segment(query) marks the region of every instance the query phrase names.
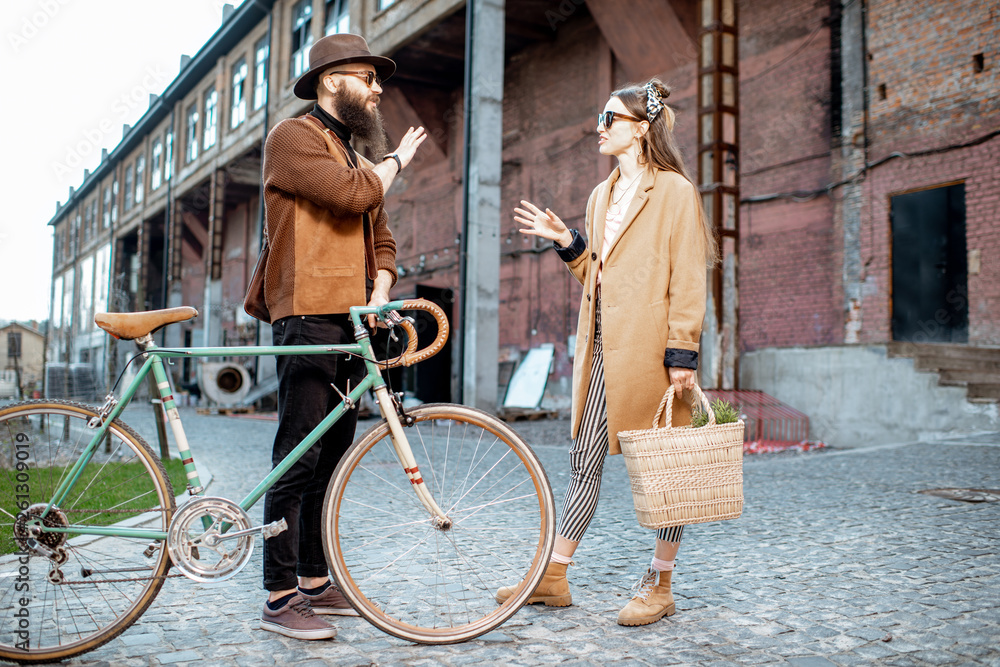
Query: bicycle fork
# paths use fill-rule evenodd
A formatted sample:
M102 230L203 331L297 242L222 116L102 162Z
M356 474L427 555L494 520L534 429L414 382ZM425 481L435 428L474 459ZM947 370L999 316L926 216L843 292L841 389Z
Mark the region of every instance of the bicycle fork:
M433 525L440 530L447 530L451 528L453 522L438 505L423 480L413 453L390 396L385 385L374 389L375 396L381 412L390 428L392 444L397 458L408 478L418 498L431 515Z

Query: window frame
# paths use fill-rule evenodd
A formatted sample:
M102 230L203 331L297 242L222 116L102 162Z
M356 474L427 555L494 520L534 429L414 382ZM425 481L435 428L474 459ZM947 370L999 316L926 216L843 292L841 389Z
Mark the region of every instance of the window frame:
M350 4L349 0L325 0L325 4L326 14L324 26L324 35L327 36L334 34L344 34L350 32ZM342 26L341 23L346 21L346 25ZM335 20L331 21L331 16L335 17ZM336 28L331 31L331 27Z
M167 130L165 135L164 146L164 156L163 179L164 183L171 179L173 171L173 154L174 132L172 127Z
M245 92L249 71L246 56L242 56L232 65L230 80L231 84L230 93L230 129L234 130L245 122L247 114L247 97Z
M125 167L124 178L125 197L124 200L124 212L129 213L134 205L134 175L133 171L134 165L130 163Z
M145 195L145 184L144 180L145 172L145 154L141 154L136 158L135 165L135 191L134 202L137 206L142 203Z
M198 127L200 120L200 113L199 102L195 101L189 105L185 115L186 121L186 138L187 144L185 147L185 163L189 164L197 160L199 154Z
M267 104L268 86L270 45L267 34L256 42L254 49L254 90L253 109L255 112Z
M218 114L219 98L218 91L214 84L208 87L203 95L203 105L205 116L202 131L202 145L203 151L207 151L217 144L219 139L218 124Z
M113 202L112 193L112 188L111 184L105 184L103 191L102 229L109 229L111 224L111 218Z
M156 137L153 142L151 149L150 180L150 192L156 191L162 184L162 168L163 146L161 137Z
M312 28L312 0L301 0L291 7L291 22L292 28L291 41L290 74L292 80L296 80L308 70L308 56L309 50L313 44Z

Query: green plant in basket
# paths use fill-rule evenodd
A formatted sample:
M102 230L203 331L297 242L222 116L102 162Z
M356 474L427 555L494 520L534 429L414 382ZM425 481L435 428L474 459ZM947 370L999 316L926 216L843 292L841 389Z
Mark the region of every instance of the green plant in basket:
M717 398L711 404L711 408L714 413L717 424L734 423L739 420L741 410L727 401ZM709 414L700 407L699 407L692 413L692 427L701 427L707 425L709 421Z

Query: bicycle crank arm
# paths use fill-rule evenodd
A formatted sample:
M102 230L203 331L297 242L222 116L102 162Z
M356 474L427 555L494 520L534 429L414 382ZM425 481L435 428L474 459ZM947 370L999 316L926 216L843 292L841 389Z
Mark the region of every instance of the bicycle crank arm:
M205 536L202 541L207 547L213 547L224 541L238 538L249 535L261 534L262 538L266 540L283 532L288 528L286 520L282 517L281 519L266 525L239 531L230 532L223 535L210 534Z

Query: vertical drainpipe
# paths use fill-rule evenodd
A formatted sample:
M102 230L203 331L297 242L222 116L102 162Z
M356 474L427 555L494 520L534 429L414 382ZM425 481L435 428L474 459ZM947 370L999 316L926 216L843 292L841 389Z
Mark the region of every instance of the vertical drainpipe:
M470 145L471 141L472 75L472 60L474 51L473 34L473 11L474 1L466 0L465 48L463 104L463 177L461 252L459 285L461 290L460 313L460 324L463 334L455 336L457 360L457 403L464 404L464 376L465 372L464 355L464 332L467 327L467 292L466 283L468 255L469 215L469 192L471 161Z
M271 100L270 96L271 90L270 86L272 49L273 4L268 13L268 23L267 34L268 52L265 65L267 84L267 94L264 104L264 110L263 129L261 139L261 167L263 163L264 149L269 127L269 110ZM258 219L258 247L262 248L265 219L263 178L261 174L259 186ZM261 342L261 320L255 320L255 344L259 346ZM253 356L254 381L258 381L259 373L260 356Z
M172 191L173 173L167 181L167 186L164 228L163 257L163 267L161 291L161 303L163 308L168 307L169 283L172 272L172 256L174 236L173 224L174 220L174 202L172 196ZM175 119L175 108L171 106L169 131L173 136ZM161 346L166 346L166 327L162 327L160 332ZM164 169L166 165L166 151L164 149Z
M861 0L861 29L863 92L863 135L864 169L867 170L869 159L869 105L870 107L868 52L867 48L868 6L867 0Z

